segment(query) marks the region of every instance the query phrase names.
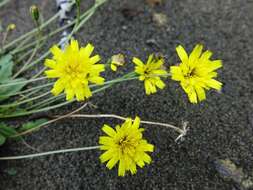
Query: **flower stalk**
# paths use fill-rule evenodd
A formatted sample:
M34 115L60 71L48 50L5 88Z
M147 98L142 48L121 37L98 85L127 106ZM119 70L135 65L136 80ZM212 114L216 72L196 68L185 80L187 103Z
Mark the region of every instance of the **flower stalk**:
M91 150L99 149L101 147L99 146L91 146L89 147L85 147L75 148L59 150L45 152L32 154L25 155L19 156L14 156L0 157L0 160L12 160L29 159L39 157L51 155L66 153L75 152Z

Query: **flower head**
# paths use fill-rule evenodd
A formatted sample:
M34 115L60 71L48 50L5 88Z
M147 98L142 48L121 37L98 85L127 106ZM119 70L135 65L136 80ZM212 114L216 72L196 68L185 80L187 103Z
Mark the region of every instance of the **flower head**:
M75 40L71 40L70 44L63 50L59 49L56 45L51 48L51 51L53 55L53 59L46 59L45 65L51 69L44 72L48 78L58 78L54 85L53 89L51 91L55 96L60 94L63 90L66 94L66 100L72 100L75 96L78 102L93 95L89 87L89 82L97 84L103 84L104 80L99 74L104 71L104 64L96 64L100 59L99 55L97 55L90 57L93 51L94 47L90 44L85 47L79 48L78 42Z
M189 56L188 56L186 52L182 46L178 46L176 49L177 53L181 60L180 66L170 66L170 70L173 80L180 81L181 86L187 94L191 103L196 103L206 99L205 90L209 90L211 88L218 90L220 90L223 84L213 78L217 77L217 72L214 71L223 66L221 60L210 60L212 52L208 51L202 52L203 46L198 44L195 47Z
M113 55L111 59L111 63L110 67L111 65L111 70L113 71L117 71L117 67L119 66L123 66L125 62L125 59L123 54L115 54L117 55Z
M135 72L140 75L139 78L139 80L144 81L145 90L147 95L149 95L157 92L157 87L161 89L162 89L165 87L165 83L161 80L161 76L163 75L167 75L167 71L163 69L164 59L162 58L155 58L153 54L151 54L148 59L147 63L145 64L139 59L135 57L134 56L133 61L136 65L135 68Z
M100 149L105 151L100 157L101 163L107 162L107 168L112 169L119 161L118 176L124 176L126 171L130 171L134 175L137 171L136 166L143 167L145 163L149 164L151 161L151 157L145 152L153 152L154 146L150 144L143 138L142 133L144 130L143 128L139 128L140 122L139 116L138 118L137 116L133 122L130 118L125 121L121 126L117 125L115 130L108 125L104 125L102 129L108 136L101 136L99 139L99 144L101 144Z
M17 26L13 23L9 24L7 27L7 31L10 31L15 29L16 27Z

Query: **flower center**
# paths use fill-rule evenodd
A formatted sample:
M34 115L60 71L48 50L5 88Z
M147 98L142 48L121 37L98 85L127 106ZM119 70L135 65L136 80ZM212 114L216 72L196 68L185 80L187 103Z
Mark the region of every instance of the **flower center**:
M150 74L151 70L148 68L147 67L144 71L144 75L146 79L147 78L151 77Z
M75 64L71 65L69 65L71 64L67 65L65 71L67 75L71 76L72 79L73 77L73 79L77 77L78 77L78 75L82 74L82 72L78 67L78 65L73 65Z
M137 144L133 141L135 140L130 139L126 136L125 135L122 139L121 138L117 144L119 145L119 146L123 154L124 153L126 152L126 149L135 149L136 145Z
M197 75L196 72L195 68L191 69L193 70L189 70L189 72L184 76L187 78L191 78Z

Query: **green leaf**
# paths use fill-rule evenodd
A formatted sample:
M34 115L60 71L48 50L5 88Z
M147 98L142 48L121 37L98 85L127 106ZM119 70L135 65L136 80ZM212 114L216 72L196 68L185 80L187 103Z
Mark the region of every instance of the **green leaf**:
M0 134L0 146L4 144L6 140L6 137Z
M18 132L22 132L35 128L44 123L47 122L47 119L39 119L34 121L28 122L22 125L23 126L19 128L18 131Z
M9 86L3 87L0 88L0 101L7 99L12 95L15 94L15 93L20 91L26 84L27 83L20 83L22 84L17 84ZM26 80L22 78L18 78L20 79L10 80L7 82L3 84L6 84L20 82L22 82Z
M1 57L0 58L0 85L7 85L11 83L18 83L14 85L5 86L0 88L0 101L7 99L12 95L20 91L26 84L27 83L21 83L21 84L18 82L24 82L25 80L24 78L12 79L12 74L13 66L12 55L8 54Z
M4 123L0 123L0 134L7 138L16 134L17 134L16 130L12 127L9 126Z
M12 74L13 65L12 56L10 54L6 54L8 55L5 55L1 57L0 58L0 83L2 83L10 78Z
M0 119L3 118L5 118L7 115L10 119L10 117L17 117L14 115L23 115L21 114L27 112L26 110L18 107L11 107L1 108L0 106Z
M5 172L9 175L11 176L15 176L17 174L17 170L14 168L7 168L9 169L5 169L4 172Z

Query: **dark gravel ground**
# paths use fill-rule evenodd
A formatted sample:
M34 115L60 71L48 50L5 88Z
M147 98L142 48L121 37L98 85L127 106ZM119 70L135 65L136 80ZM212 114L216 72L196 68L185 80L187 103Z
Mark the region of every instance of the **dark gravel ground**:
M78 39L85 43L89 41L95 44L97 52L106 58L115 53L122 52L130 56L138 56L145 59L151 52L161 52L168 57L168 66L178 61L174 48L179 44L184 45L189 52L196 43L203 43L206 47L214 52L214 58L223 59L224 66L221 70L219 79L224 83L223 93L209 92L207 101L197 105L191 105L178 84L172 81L167 81L167 88L152 96L145 96L142 84L138 81L129 82L117 85L94 97L90 100L98 107L91 112L98 113L113 113L125 116L133 116L138 115L144 120L157 121L170 123L180 126L182 121L189 121L190 130L184 141L180 143L175 143L176 133L165 128L146 126L145 137L155 145L152 164L138 171L136 176L117 177L117 169L109 171L98 160L100 151L91 151L44 157L34 159L4 162L0 162L0 189L6 190L75 189L211 189L229 190L234 189L243 189L243 186L221 176L216 169L216 161L220 159L229 159L239 167L250 180L253 176L253 54L252 48L253 42L253 2L249 0L165 0L161 6L149 7L144 0L112 0L101 8L87 23L85 27L78 35ZM55 150L65 148L96 145L101 133L100 129L104 122L113 125L119 121L107 119L87 120L69 119L58 123L31 135L26 138L27 143L41 151ZM29 6L33 3L45 4L42 10L48 18L55 10L54 1L14 1L1 10L0 15L3 22L17 22L18 35L32 27L27 11ZM10 142L1 148L1 155L19 155L33 152L21 143ZM161 27L151 19L154 13L164 13L169 21ZM9 169L14 169L17 173L13 175L6 174ZM69 112L72 108L57 110L61 113ZM130 70L134 67L130 62L124 70ZM109 77L115 76L108 73ZM52 7L48 8L51 3Z

